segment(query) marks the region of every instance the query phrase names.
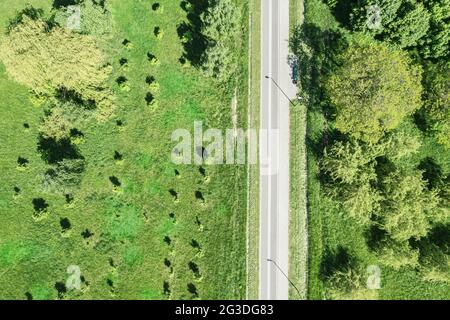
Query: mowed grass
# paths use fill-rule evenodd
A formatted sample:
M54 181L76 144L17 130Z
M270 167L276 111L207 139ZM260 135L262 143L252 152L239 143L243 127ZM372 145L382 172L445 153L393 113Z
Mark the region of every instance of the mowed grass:
M308 238L307 215L307 196L306 192L307 188L306 145L306 116L307 112L305 104L299 102L295 106L291 108L290 125L290 146L291 150L290 157L291 184L290 189L290 208L289 237L290 241L289 248L289 278L296 285L290 287L289 297L293 300L303 300L307 298L308 260ZM291 35L295 27L303 23L303 0L294 0L290 2L290 15Z
M35 299L196 299L239 299L245 296L246 263L246 166L218 166L174 165L169 158L176 143L171 141L171 132L179 128L193 130L194 121L204 121L204 127L231 128L231 104L233 88L224 88L204 77L192 65L179 63L184 49L177 33L177 26L188 18L177 0L161 1L159 11L152 11L153 1L111 0L114 33L106 46L114 69L111 83L114 87L118 107L115 117L102 125L93 121L83 130L84 138L77 146L87 165L81 185L72 195L74 200L68 204L64 196L43 192L41 181L47 166L37 151L38 131L43 111L32 105L27 89L9 80L0 66L0 171L2 175L0 189L0 298L24 299L31 296ZM79 265L82 277L82 290L65 292L61 288L68 278L67 269L70 265ZM32 219L33 209L32 200L41 197L49 204L47 217L39 222ZM246 123L246 93L238 96L239 124ZM246 67L237 76L238 92L246 92ZM18 156L29 160L26 170L17 170ZM121 90L114 80L123 75L129 90ZM8 15L3 10L0 17L2 25L15 12L8 8ZM159 85L159 90L151 89L146 80L150 75ZM65 218L70 220L70 230L63 232L60 220ZM48 9L49 1L35 1L37 6ZM145 99L150 92L156 102L149 106ZM157 38L154 33L155 26L163 30L163 37ZM147 54L157 56L159 64L151 64ZM123 66L118 62L122 57L128 60ZM130 42L127 46L123 45L125 38ZM122 159L114 158L117 151Z
M259 218L260 214L259 207L259 164L248 164L248 202L247 235L247 286L246 299L259 299L259 265L260 261L259 252ZM256 129L260 127L260 90L261 54L260 50L261 44L260 34L261 14L261 3L257 0L249 0L248 5L250 14L248 23L249 33L248 63L249 67L249 76L248 83L249 89L247 127Z
M309 299L320 299L329 298L329 291L321 275L321 271L325 255L339 247L343 247L360 261L362 266L377 265L381 268L381 289L366 298L391 299L448 299L450 294L450 284L436 283L424 281L418 271L412 268L403 268L397 271L391 268L385 267L368 248L366 235L367 231L354 221L345 217L344 213L340 211L337 203L329 199L325 194L318 178L319 172L318 158L315 151L324 147L322 138L329 125L325 120L322 112L320 103L308 105L307 123L308 159L308 213L309 235L309 272L308 295ZM449 153L439 146L434 139L422 135L416 126L415 131L422 136L422 146L416 156L410 159L408 165L416 168L424 158L432 157L440 166L445 177L450 171ZM319 0L305 0L305 23L313 25L323 31L338 28L338 24L326 4ZM311 101L320 101L320 97L312 97ZM405 121L412 122L412 118Z

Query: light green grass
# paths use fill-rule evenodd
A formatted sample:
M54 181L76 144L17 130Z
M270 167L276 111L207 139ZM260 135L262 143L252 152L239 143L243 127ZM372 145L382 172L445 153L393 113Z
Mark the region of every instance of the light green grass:
M247 175L245 166L204 166L206 177L202 176L198 166L174 166L169 157L174 144L169 138L175 128L193 129L193 120L203 120L206 127L231 128L232 88L225 90L190 66L184 66L179 62L183 49L177 34L177 25L187 20L178 0L160 2L165 10L161 13L153 12L149 2L129 0L110 0L114 22L114 36L108 43L108 53L114 68L112 82L119 76L127 76L130 92L117 90L117 110L115 118L104 124L90 123L84 131L84 143L78 146L88 165L81 185L74 193L74 206L67 206L63 196L48 194L42 190L41 181L46 165L37 151L37 139L42 110L31 105L28 90L7 79L4 69L0 66L0 142L0 170L2 177L0 188L0 277L0 299L25 299L28 291L34 298L57 299L56 282L65 283L67 266L78 265L85 280L81 292L68 292L64 299L189 299L196 298L187 288L193 283L201 299L240 299L246 296L246 237ZM243 43L240 72L237 76L238 99L239 127L247 123L247 65L246 43ZM32 219L32 198L44 198L49 204L48 217L38 222ZM154 76L160 87L155 97L159 105L154 108L147 106L144 98L149 89L145 82L146 76ZM60 218L68 218L72 226L69 234L61 234ZM29 167L24 172L16 169L18 156L29 159ZM8 7L6 11L1 10L0 23L4 24L14 10ZM152 66L147 59L148 51L159 58L160 66ZM158 25L165 33L161 39L154 37L153 30ZM114 189L109 179L112 175L118 178L122 186ZM128 58L128 69L119 66L119 58ZM205 204L195 198L195 191L203 192ZM115 150L124 156L120 164L114 160ZM194 262L200 271L198 277L188 266ZM173 188L178 194L178 202L174 201L168 190ZM127 49L121 44L124 39L130 40L133 48ZM85 240L81 234L87 229L94 234ZM20 197L14 197L14 186L21 188ZM21 8L26 1L14 1L14 7ZM47 4L51 1L27 1L37 5ZM164 282L169 286L170 294L163 294ZM171 238L170 246L163 241L166 235ZM124 122L121 129L116 124L116 119ZM22 123L28 123L31 129L25 130ZM170 262L170 268L165 265L165 258Z
M290 300L306 299L307 293L308 265L308 223L307 200L307 174L306 151L306 105L299 105L291 109L291 139L290 143L291 147L290 163L291 169L290 209L289 232L289 277L299 291L299 293L292 285L290 288Z
M301 299L306 299L307 295L308 264L308 256L307 202L306 183L307 176L306 157L306 106L301 103L291 108L290 123L290 202L289 240L289 278L296 285L290 287L289 294L290 299L296 300ZM303 24L303 0L290 0L290 17L291 31L295 25Z

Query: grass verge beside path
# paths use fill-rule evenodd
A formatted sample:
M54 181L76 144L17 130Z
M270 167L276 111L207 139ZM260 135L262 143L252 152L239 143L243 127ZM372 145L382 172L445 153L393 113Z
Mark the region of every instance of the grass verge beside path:
M255 165L248 165L248 187L247 230L247 286L246 299L259 299L259 195L259 164ZM249 0L249 68L248 72L249 76L248 119L248 128L259 129L260 113L260 80L261 74L260 69L260 60L261 56L260 49L260 28L261 10L260 1L254 0Z
M290 280L294 283L297 289L291 285L289 293L289 298L294 300L307 298L307 257L308 249L307 204L307 191L306 187L307 179L306 148L306 106L302 105L298 105L291 109L290 124L291 128L290 147L291 184L290 195L289 248L289 274ZM291 30L295 25L303 23L303 0L291 0L290 7L290 12Z

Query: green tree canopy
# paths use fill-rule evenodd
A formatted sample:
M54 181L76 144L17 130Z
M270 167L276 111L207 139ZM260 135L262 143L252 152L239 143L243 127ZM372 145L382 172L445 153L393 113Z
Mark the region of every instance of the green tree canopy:
M375 143L382 137L384 133L397 127L404 117L411 114L421 106L421 69L415 66L411 66L408 58L403 52L389 48L380 43L371 41L364 37L360 37L352 41L347 49L338 57L339 65L336 71L326 80L326 89L332 103L336 109L336 127L341 131L366 142Z
M445 225L437 225L430 233L428 237L420 241L418 245L420 252L419 263L420 261L420 270L425 280L436 282L437 281L450 283L450 247L449 224Z
M350 23L352 27L355 31L367 31L375 34L379 34L385 31L388 27L390 23L396 19L397 13L403 2L403 0L363 0L359 1L355 1L354 3L352 12L350 16ZM376 27L369 23L369 9L371 6L375 6L379 8L380 18L380 23Z
M430 24L430 14L423 4L414 0L405 0L397 13L397 17L388 26L388 28L385 33L385 38L397 44L402 48L413 47L419 44L419 42L428 32Z
M43 186L46 190L57 193L64 193L71 192L75 188L81 183L83 174L85 169L85 161L82 159L64 159L55 165L44 174L43 182Z
M441 63L427 65L426 71L426 76L424 80L426 92L425 93L425 111L426 120L430 128L434 133L438 142L448 148L450 148L450 62L439 62Z
M350 141L343 143L345 142L338 141L329 148L325 149L325 153L322 162L322 169L329 174L333 181L350 184L358 181L363 173L368 173L373 167L373 157L370 149L365 147L359 143Z
M376 256L377 255L382 263L397 270L404 266L416 267L418 264L419 255L419 251L416 249L411 248L411 247L407 241L403 241L399 242L394 240L389 237L387 237L379 242L375 249Z
M408 121L404 121L399 127L392 131L383 138L374 148L376 151L377 156L382 156L384 155L390 160L397 163L405 158L417 153L422 144L421 143L421 139L419 131L416 126Z
M450 41L450 0L424 0L425 7L427 8L430 13L430 28L426 36L420 40L420 50L425 58L437 58L449 56L450 49L449 45Z
M373 151L369 148L364 147L356 142L337 142L329 149L325 151L325 155L322 162L322 169L332 178L332 184L328 190L330 195L341 203L346 213L352 218L363 224L370 223L371 216L379 210L379 204L382 199L381 195L372 185L377 179L374 166L375 164Z
M421 1L413 0L362 0L354 2L350 19L351 29L359 31L363 31L376 36L384 40L388 40L398 45L403 48L410 47L418 47L421 54L426 58L438 58L447 56L449 52L450 28L450 0L425 0ZM379 7L379 23L374 27L370 22L370 8L374 6Z
M86 34L105 37L110 35L112 30L111 17L110 13L107 9L108 2L104 2L102 6L94 0L85 0L79 3L81 10L81 19L80 30L75 30L81 33ZM70 13L68 12L67 7L62 7L57 9L56 10L55 17L55 21L61 26L65 26Z
M396 170L385 178L383 182L383 195L385 199L382 204L382 208L379 215L382 229L386 231L392 239L400 242L408 240L412 238L419 239L426 236L433 222L440 218L440 214L437 209L439 203L439 199L436 191L429 191L424 180L423 180L421 171L406 172L402 170ZM439 217L434 216L439 213Z

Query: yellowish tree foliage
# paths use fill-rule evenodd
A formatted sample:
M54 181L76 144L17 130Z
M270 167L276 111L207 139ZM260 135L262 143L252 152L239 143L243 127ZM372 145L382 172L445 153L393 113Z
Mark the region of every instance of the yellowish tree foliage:
M407 241L396 241L388 237L385 238L378 246L375 252L380 259L382 263L397 270L403 267L408 266L413 267L417 267L418 263L419 255L419 251L416 249L411 248L411 247Z
M71 124L63 118L62 112L60 108L53 108L51 114L45 118L43 123L40 129L40 131L43 137L49 139L54 139L56 142L69 137L71 128Z
M112 67L106 65L105 55L96 45L96 39L90 36L78 34L59 27L50 28L46 23L40 20L33 20L24 15L22 22L14 27L0 45L0 58L4 64L10 77L16 81L29 87L37 94L47 96L53 96L58 88L65 88L78 93L86 101L93 101L97 104L99 118L106 118L112 113L113 105L111 93L106 86Z
M408 172L397 170L385 178L383 183L384 193L386 200L380 213L381 222L380 226L390 235L392 239L401 242L406 241L412 238L419 239L426 236L431 227L433 222L443 220L442 213L438 210L439 200L438 195L436 191L429 191L426 186L426 182L423 180L421 171Z

